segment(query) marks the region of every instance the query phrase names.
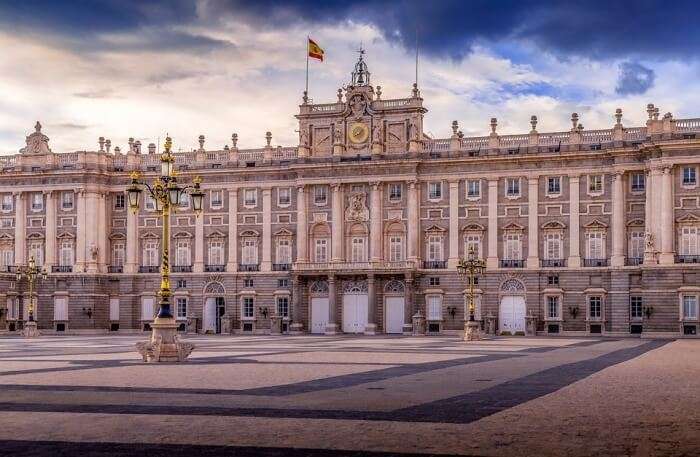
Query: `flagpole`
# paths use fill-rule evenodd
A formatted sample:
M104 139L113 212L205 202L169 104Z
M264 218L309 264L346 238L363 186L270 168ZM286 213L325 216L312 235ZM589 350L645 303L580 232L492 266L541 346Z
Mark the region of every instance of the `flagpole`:
M307 36L306 49L306 70L305 91L305 96L308 96L308 88L309 68L309 36Z

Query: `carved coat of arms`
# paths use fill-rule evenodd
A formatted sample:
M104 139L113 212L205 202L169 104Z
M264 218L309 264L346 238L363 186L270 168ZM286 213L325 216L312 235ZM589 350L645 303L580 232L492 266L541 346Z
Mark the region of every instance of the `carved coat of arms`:
M345 215L346 221L357 222L365 222L369 220L369 211L366 204L366 194L363 192L354 192L349 195L348 202L348 206L346 209Z

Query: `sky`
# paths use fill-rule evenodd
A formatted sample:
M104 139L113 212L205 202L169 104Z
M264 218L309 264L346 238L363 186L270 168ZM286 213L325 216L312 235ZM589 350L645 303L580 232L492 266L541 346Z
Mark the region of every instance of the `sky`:
M414 80L416 44L419 52L418 83L426 107L425 132L432 137L449 137L454 119L467 137L488 134L490 117L497 117L499 134L529 132L531 115L537 115L541 132L570 129L571 112L576 112L586 129L611 128L616 108L622 108L624 125L644 125L647 102L679 118L700 117L700 32L695 15L696 3L688 1L498 1L494 0L354 1L121 0L23 1L0 0L0 154L16 154L39 119L54 151L95 150L102 135L125 152L129 136L148 144L171 134L176 151L198 148L197 136L206 135L206 149L222 149L237 132L241 149L263 147L266 131L272 131L274 145L297 145L296 118L304 87L307 34L325 50L325 62L310 61L309 94L315 103L334 102L337 89L347 83L360 46L364 47L373 85L382 87L383 99L409 97Z

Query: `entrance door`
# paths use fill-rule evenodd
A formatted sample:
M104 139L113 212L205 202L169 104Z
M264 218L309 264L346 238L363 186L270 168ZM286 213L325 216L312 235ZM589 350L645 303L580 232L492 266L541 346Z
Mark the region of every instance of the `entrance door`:
M311 299L311 334L324 334L329 320L329 299L327 298L315 297Z
M217 333L217 316L216 297L210 297L206 299L203 312L203 322L202 329L203 333Z
M521 296L502 296L499 312L499 333L508 332L513 335L517 332L525 333L525 299Z
M343 312L342 329L344 333L364 333L368 321L367 317L368 311L368 298L367 294L343 294Z
M385 304L386 314L385 332L391 334L399 334L403 332L404 314L404 297L386 297Z
M221 333L221 319L225 312L225 303L223 297L215 297L216 315L216 333L219 334Z

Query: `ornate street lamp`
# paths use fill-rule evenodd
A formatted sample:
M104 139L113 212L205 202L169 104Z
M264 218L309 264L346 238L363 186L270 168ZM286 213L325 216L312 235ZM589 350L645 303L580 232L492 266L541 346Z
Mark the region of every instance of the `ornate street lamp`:
M42 267L37 266L34 256L30 256L28 265L24 266L18 266L16 274L16 279L18 283L26 277L29 288L28 322L25 323L23 330L23 336L28 337L35 337L40 335L38 330L36 321L34 319L34 287L36 279L39 277L44 280L48 279L46 270Z
M481 339L479 323L475 321L474 315L475 311L474 292L474 284L476 275L483 274L486 268L485 262L477 257L473 247L470 247L467 258L458 260L457 271L461 280L468 280L469 289L468 290L468 303L469 319L465 323L465 330L464 341L470 341Z
M144 360L149 362L170 361L184 361L194 348L193 344L179 341L177 334L177 324L171 310L170 272L169 255L170 233L170 215L177 207L183 194L190 196L195 214L198 218L202 210L204 194L200 187L201 178L197 177L193 178L193 185L183 186L179 185L173 166L175 159L171 153L172 142L171 138L167 136L164 147L164 151L161 155L161 174L152 185L139 180L140 176L136 171L131 174L131 183L126 190L130 209L136 213L139 208L139 199L145 189L155 202L156 210L161 215L163 228L162 237L161 283L158 293L159 299L159 311L152 325L152 333L150 341L137 343L137 348Z

